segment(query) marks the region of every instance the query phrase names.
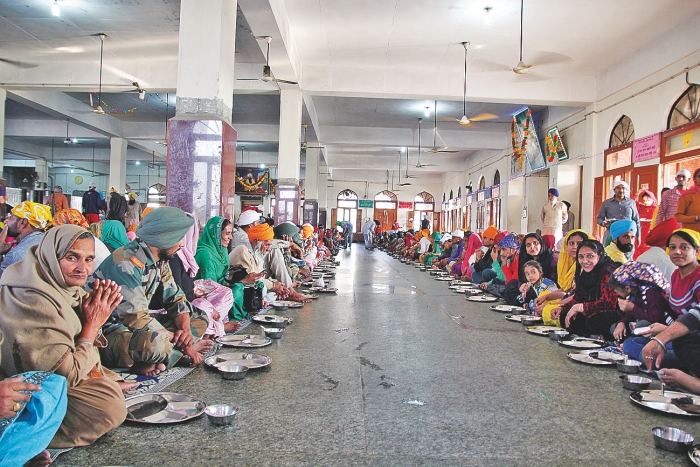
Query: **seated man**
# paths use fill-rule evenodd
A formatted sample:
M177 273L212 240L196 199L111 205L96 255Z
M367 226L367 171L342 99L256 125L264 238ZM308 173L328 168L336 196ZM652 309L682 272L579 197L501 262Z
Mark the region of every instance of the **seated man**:
M28 201L24 201L11 210L11 216L5 222L5 227L0 234L0 253L5 255L0 266L0 276L10 265L20 261L32 245L38 245L43 237L45 229L49 226L52 219L50 207L42 204ZM13 244L6 241L7 237L13 237L15 240Z
M634 245L637 232L637 225L634 221L627 219L614 221L610 226L611 243L605 249L606 254L614 261L619 263L624 264L632 260L634 253Z
M185 234L195 221L181 210L171 207L162 207L155 210L142 220L136 231L137 239L116 250L96 270L88 284L89 289L96 279L109 279L121 286L123 299L102 329L108 342L106 347L101 350L102 362L109 367L128 367L134 373L150 376L173 366L186 355L182 363L197 365L202 361L201 355L210 350L213 344L209 341L195 338L204 334L208 325L205 315L199 315L191 319L194 309L183 292L174 281L167 259L176 253ZM154 317L148 314L148 305L161 284L163 288L162 301L167 314Z

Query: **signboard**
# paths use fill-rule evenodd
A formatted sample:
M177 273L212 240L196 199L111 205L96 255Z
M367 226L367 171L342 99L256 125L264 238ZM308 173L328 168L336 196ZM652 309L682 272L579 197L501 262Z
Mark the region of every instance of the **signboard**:
M659 157L660 141L660 132L652 135L634 140L633 143L632 158L634 163Z
M359 208L373 208L374 204L374 201L372 200L359 200Z
M413 209L413 202L411 202L399 201L399 209Z

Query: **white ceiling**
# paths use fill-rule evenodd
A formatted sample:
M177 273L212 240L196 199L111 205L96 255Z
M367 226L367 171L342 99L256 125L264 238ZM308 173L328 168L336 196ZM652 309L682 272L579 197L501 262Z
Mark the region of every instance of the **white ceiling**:
M531 76L517 76L508 69L518 62L520 0L403 0L399 1L239 0L236 36L236 77L257 77L264 62L263 44L252 35L272 35L271 62L273 74L283 79L297 79L305 98L302 121L309 124L307 140L321 142L334 179L386 180L386 170L398 172L398 152L409 147L409 171L419 171L426 180L438 182L451 172L462 170L467 159L478 151L497 152L509 146L511 114L528 104L536 113L550 106L569 114L594 100L600 87L596 80L612 66L645 49L676 28L691 23L700 25L700 0L524 0L524 62L535 65ZM0 84L9 88L6 118L26 123L8 125L10 142L21 145L25 153L34 146L41 152L53 138L65 138L63 121L69 116L78 135L102 141L98 147L107 147L108 136L121 130L147 158L152 150L163 153L155 143L164 134L165 93L170 93L170 106L175 102L180 0L60 0L61 17L51 16L51 0L0 0L0 73ZM236 81L232 119L250 162L276 157L279 116L279 98L277 86L249 81ZM148 102L142 103L135 93L121 93L122 88L107 89L102 97L114 110L137 109L127 114L115 113L96 120L89 107L89 91L96 91L100 41L96 33L108 34L104 44L105 82L127 87L133 79L147 84ZM470 41L466 114L494 113L499 118L464 129L447 118L461 118L462 111L464 41ZM421 162L439 165L418 169L418 118L425 118L426 105L430 115L422 124L421 147L447 146L459 153L421 153ZM85 87L60 95L66 80L80 81ZM670 58L658 53L649 59L660 67ZM433 123L436 99L439 138L435 137ZM38 92L36 83L50 84L48 88Z

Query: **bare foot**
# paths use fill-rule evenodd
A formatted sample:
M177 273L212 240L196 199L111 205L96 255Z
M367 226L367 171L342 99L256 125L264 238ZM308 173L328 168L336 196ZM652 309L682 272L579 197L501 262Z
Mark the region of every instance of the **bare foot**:
M140 384L136 382L131 383L129 382L118 382L118 384L123 392L125 393L134 389L138 388Z
M224 324L224 331L227 333L232 333L240 329L241 325L241 323L236 321L231 322L231 321Z
M288 298L289 300L298 302L307 303L311 302L311 299L306 297L295 291L291 291L293 292L289 294Z
M201 339L192 345L192 349L202 355L206 354L208 352L213 348L214 342L210 340L205 339Z
M165 365L161 363L158 364L152 363L139 362L134 364L130 369L131 373L139 374L145 376L153 376L157 375L166 369Z
M42 467L49 466L52 461L49 452L46 450L44 450L25 464L25 467Z

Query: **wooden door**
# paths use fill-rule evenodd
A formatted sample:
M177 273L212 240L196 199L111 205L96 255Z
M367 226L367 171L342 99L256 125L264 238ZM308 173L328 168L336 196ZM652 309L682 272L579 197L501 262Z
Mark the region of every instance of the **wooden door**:
M335 224L337 220L337 208L332 208L331 211L331 223L329 227L333 229L335 229Z
M658 200L659 198L658 188L660 177L660 165L653 165L644 167L634 168L632 172L632 180L630 198L637 199L637 195L644 189L651 191Z
M397 209L379 209L375 207L374 210L374 215L373 219L380 221L382 232L386 232L392 229L393 224L397 217Z
M412 211L408 211L406 221L405 230L407 231L414 228L413 226L412 219L414 218L415 212L415 211L410 210Z
M594 206L593 221L595 226L593 231L602 238L604 234L604 229L597 225L597 217L601 207L604 199L606 199L604 191L604 177L596 177L594 180Z
M440 229L441 223L440 225L441 213L439 212L434 212L433 215L433 219L431 223L431 227L433 231L440 231Z

